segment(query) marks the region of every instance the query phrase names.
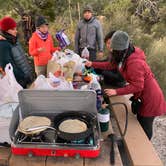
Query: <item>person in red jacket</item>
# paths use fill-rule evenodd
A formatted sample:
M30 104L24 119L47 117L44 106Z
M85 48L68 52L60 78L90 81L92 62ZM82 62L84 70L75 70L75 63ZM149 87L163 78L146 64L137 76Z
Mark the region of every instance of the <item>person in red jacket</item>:
M89 67L91 66L95 68L105 69L110 70L115 67L119 69L120 72L127 82L127 83L124 87L115 89L104 89L105 93L109 96L116 95L120 95L133 94L132 100L134 101L133 104L138 103L136 106L132 105L133 108L137 109L137 118L149 139L151 139L152 135L152 131L153 121L155 117L161 115L166 114L166 102L163 94L150 68L146 62L144 52L139 48L133 46L129 41L129 37L127 33L122 31L116 31L112 37L111 40L112 55L113 59L117 66L111 64L111 62L93 62L87 61L85 65Z
M54 52L60 50L60 47L54 47L53 42L53 40L51 36L48 31L48 24L46 20L43 16L39 16L36 21L36 30L33 34L29 41L29 51L30 55L34 57L35 70L37 75L37 76L42 74L46 76L47 68L48 61L51 59L53 51Z

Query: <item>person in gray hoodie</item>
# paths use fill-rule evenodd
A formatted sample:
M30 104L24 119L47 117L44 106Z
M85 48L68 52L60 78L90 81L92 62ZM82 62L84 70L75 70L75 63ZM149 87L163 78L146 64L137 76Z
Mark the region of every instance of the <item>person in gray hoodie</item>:
M78 24L75 35L75 52L80 55L81 55L82 51L85 47L87 47L90 54L89 60L94 61L96 60L96 54L98 50L98 57L101 58L103 57L103 35L102 28L100 23L93 15L93 10L91 6L90 5L86 5L83 10L83 18Z

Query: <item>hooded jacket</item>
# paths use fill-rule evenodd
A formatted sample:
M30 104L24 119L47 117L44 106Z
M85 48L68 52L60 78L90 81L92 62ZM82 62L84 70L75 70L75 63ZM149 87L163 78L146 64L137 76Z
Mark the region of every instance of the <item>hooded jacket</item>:
M102 52L103 50L103 34L101 25L99 21L94 17L92 17L89 21L85 21L84 19L79 22L77 28L75 36L75 52L78 53L79 53L79 49L83 49L85 47L92 49L97 50L97 46L98 46L98 50Z
M120 72L124 78L128 83L125 87L120 88L116 89L117 95L119 95L134 94L134 98L140 98L142 102L142 104L139 113L141 116L148 117L152 117L159 116L166 113L166 102L164 98L164 96L150 68L146 62L145 60L145 56L144 52L140 49L139 48L135 48L135 52L130 55L125 61L123 65L119 70ZM116 66L112 66L110 62L103 62L105 63L97 62L93 62L92 65L94 68L107 69L111 69Z
M6 33L4 34L0 34L2 35L7 39L5 40L0 40L0 68L1 66L3 70L5 68L6 64L11 63L11 64L13 67L13 71L17 81L24 87L22 88L26 88L27 84L28 84L32 83L35 78L34 72L33 69L29 63L25 53L20 44L17 40L14 43L12 40L12 36Z
M35 31L29 41L29 51L30 55L34 57L34 62L36 66L42 66L47 65L48 61L51 59L52 55L53 52L57 50L61 50L60 49L58 46L57 48L53 46L53 42L52 38L50 34L48 34L48 39L47 37L46 41L42 40ZM45 48L46 50L42 52L38 52L38 48Z

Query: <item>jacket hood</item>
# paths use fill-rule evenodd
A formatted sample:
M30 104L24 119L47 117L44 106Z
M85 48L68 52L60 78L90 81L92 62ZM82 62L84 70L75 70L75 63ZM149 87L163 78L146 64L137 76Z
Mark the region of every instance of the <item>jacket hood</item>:
M36 30L34 33L33 31L32 37L35 38L40 38L41 39L37 33ZM48 38L50 35L50 33L48 33Z
M85 20L85 19L82 20L86 23L90 23L93 22L93 21L95 18L93 15L90 20L86 21Z
M130 55L127 59L127 61L140 60L141 60L145 61L146 57L143 51L144 50L139 49L141 48L135 47L135 52Z
M10 34L5 31L2 31L0 34L1 35L9 42L12 44L16 44L18 40L18 37L16 36L14 36Z

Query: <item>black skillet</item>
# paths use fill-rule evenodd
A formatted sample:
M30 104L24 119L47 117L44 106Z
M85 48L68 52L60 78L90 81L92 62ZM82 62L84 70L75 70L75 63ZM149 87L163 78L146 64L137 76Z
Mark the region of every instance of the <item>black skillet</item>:
M94 123L96 119L96 116L92 114L87 112L85 112L81 111L83 112L78 111L80 112L74 111L70 111L68 112L64 112L59 114L55 116L54 123L54 127L57 131L57 135L61 138L68 141L72 141L81 140L86 138L92 134L93 128ZM70 119L74 120L76 119L81 121L85 123L86 123L87 127L87 130L83 132L77 133L72 133L64 132L60 130L59 131L59 126L63 121L67 120Z

